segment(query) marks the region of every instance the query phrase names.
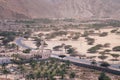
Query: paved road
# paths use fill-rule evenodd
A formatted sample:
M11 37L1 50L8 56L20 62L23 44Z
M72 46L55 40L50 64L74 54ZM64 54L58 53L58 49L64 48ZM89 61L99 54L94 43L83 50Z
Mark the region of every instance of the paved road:
M68 60L72 62L81 63L91 65L91 61L90 61L86 59L81 59L73 57L68 56L68 57L63 58L63 60ZM17 39L16 42L17 45L24 48L27 48L34 49L22 43L22 40L25 39L21 37ZM120 71L120 67L119 69L120 65L120 64L111 64L110 68ZM60 55L52 54L51 53L51 57L53 57L55 58L62 59L58 56ZM97 63L98 67L100 63Z
M23 48L28 49L28 48L30 49L34 49L36 48L32 48L22 43L22 40L25 38L22 37L20 37L15 41L17 45Z
M85 64L90 65L91 65L91 61L86 59L81 59L73 57L68 56L62 59L64 60L68 60L72 62ZM120 67L119 69L120 64L110 64L112 65L108 68L110 68L114 70L120 71ZM58 59L61 59L58 55L54 54L53 54L50 56ZM100 64L101 63L97 62L97 66L100 66Z

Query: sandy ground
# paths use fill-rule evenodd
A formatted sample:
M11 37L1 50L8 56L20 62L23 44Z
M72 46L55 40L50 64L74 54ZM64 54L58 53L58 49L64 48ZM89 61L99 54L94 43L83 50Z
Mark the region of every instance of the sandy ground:
M23 40L22 43L26 45L30 45L28 46L32 48L37 48L34 41L30 40Z
M80 37L79 40L75 41L67 40L69 41L59 41L60 37L56 37L56 38L49 41L46 41L46 42L48 45L49 46L45 48L48 49L53 49L54 46L61 45L63 43L67 45L73 45L71 46L75 47L79 54L83 54L87 56L98 56L102 55L98 53L93 54L87 53L87 50L92 47L98 44L103 44L104 45L106 43L110 43L110 47L108 48L106 48L112 50L112 48L116 46L120 46L120 35L117 35L113 33L110 33L111 30L114 30L112 29L101 29L101 32L108 32L108 36L103 37L95 36L88 36L95 39L95 41L94 45L87 45L86 41L84 37ZM37 48L36 47L33 41L29 40L26 40L22 42L24 43L24 44L29 46L33 48ZM111 59L112 59L114 58L110 55L106 55L109 57L105 60L113 63L113 61L108 61ZM70 31L74 31L83 33L85 31L81 30L68 30ZM43 33L45 32L35 32L35 34L42 33L47 34L45 33L49 33L47 32ZM98 61L102 61L100 59L96 57L95 59ZM120 63L120 61L116 61L115 63ZM113 53L117 53L115 52L110 52ZM119 60L120 58L120 57L118 58Z
M22 79L22 75L10 74L8 74L7 77L8 80L24 80L26 79ZM6 79L6 75L0 75L0 78L4 78L2 79L6 80L5 77Z

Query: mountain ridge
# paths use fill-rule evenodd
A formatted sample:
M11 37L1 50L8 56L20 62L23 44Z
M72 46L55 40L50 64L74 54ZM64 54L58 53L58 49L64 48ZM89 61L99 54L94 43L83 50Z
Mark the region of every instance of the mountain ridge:
M120 4L119 6L120 1L118 0L0 0L0 18L17 18L15 19L24 18L84 18L82 19L87 18L120 18Z

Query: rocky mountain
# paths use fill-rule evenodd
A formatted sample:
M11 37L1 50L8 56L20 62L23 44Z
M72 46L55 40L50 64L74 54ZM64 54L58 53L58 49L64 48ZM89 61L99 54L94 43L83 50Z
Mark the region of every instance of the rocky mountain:
M0 18L32 18L120 18L120 0L0 0Z

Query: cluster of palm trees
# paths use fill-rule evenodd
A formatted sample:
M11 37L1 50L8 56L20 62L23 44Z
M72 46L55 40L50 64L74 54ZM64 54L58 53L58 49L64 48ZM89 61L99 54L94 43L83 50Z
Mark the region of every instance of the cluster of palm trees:
M16 70L19 74L21 76L27 80L56 80L56 78L63 79L65 78L67 73L68 73L68 68L69 70L70 63L69 61L61 62L60 60L52 58L51 58L47 60L36 61L38 60L30 60L28 63L20 61L20 64L19 62L15 64L15 63L13 64L17 65L17 70ZM7 80L7 75L11 73L13 73L9 71L7 67L6 69L7 64L3 64L1 65L2 67L2 73L5 74L6 78L6 80ZM69 74L70 78L74 78L75 77L75 73L72 72Z
M24 68L24 69L28 69L23 71L27 71L25 76L26 80L56 80L56 78L59 78L64 79L66 74L67 74L67 69L69 69L70 62L69 61L61 62L57 59L54 59L52 58L46 61L39 61L41 62L32 61L29 63L29 67ZM72 76L72 79L75 75L73 72L72 74L71 72L70 77Z
M24 62L23 63L21 59L20 63L19 61L16 63L17 67L17 72L18 70L19 74L23 76L23 78L25 78L27 80L42 80L40 79L47 80L55 80L57 78L64 79L67 73L68 73L67 70L68 70L70 65L70 61L61 62L60 60L52 58L51 58L47 60L36 61L38 60L33 60L31 59L28 63ZM6 64L4 64L2 65L3 71L3 73L6 74L6 79L7 77L7 73L8 75L9 71L7 71L6 66ZM75 77L75 73L72 72L69 74L70 78L74 78ZM16 57L17 57L17 55L12 55ZM17 60L16 58L14 59Z
M6 67L8 64L4 63L2 64L1 65L2 69L1 70L4 75L5 75L5 79L7 80L7 77L10 72L11 71L8 71Z

